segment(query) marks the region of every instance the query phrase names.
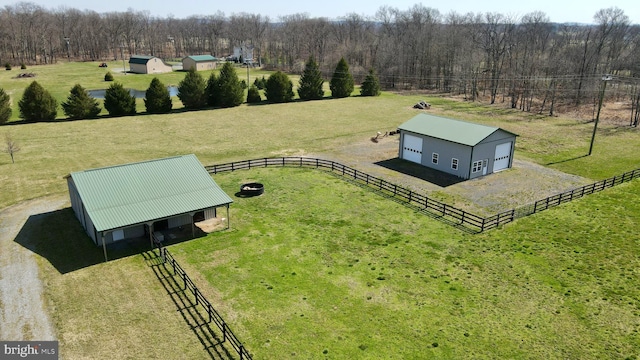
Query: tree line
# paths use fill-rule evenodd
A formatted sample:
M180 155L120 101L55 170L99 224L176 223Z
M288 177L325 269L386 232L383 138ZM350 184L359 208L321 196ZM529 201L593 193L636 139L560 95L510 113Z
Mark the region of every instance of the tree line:
M534 12L517 17L494 13L441 13L436 9L417 4L405 10L387 6L380 7L374 17L348 14L336 21L297 13L272 19L259 14L241 13L228 16L221 12L182 19L153 17L146 11L135 11L100 13L67 8L49 10L31 3L19 3L0 9L0 63L44 64L62 61L116 60L136 54L146 54L168 59L179 59L187 55L210 54L219 57L231 55L235 46L253 47L254 61L271 69L301 74L310 55L317 59L323 77L329 79L333 65L343 56L350 65L356 82L361 84L370 68L376 68L383 89L421 90L462 95L469 100L486 99L491 103L504 102L516 109L553 115L559 106L578 106L597 102L604 74L615 75L616 85L610 84L607 96L629 101L637 123L640 106L640 62L640 26L631 23L623 10L613 7L599 10L594 15L594 24L553 24L544 12Z
M194 110L209 107L219 107L224 108L238 106L244 102L244 91L248 84L243 80L239 80L233 63L225 62L218 74L212 71L206 81L201 74L193 68L188 71L183 79L179 82L177 96L187 110ZM25 90L18 104L20 118L29 121L55 120L58 112L58 101L35 80ZM263 101L259 91L264 90L267 101L274 103L291 102L294 98L293 83L285 73L277 71L267 78L256 79L247 92L246 103L258 103ZM66 101L61 104L63 110L68 119L76 120L97 118L101 111L98 101L84 88L79 83L72 87ZM110 116L136 115L136 97L116 81L106 89L103 104ZM300 78L298 90L300 100L318 100L324 98L324 79L314 58L310 57ZM150 114L170 113L173 105L168 88L155 76L146 91L144 101L146 112ZM354 81L346 61L343 57L338 63L330 83L331 97L342 98L351 96L354 90ZM360 89L360 96L380 96L380 85L375 71L371 69ZM12 113L10 96L0 87L0 125L8 121ZM109 71L105 75L105 81L113 81L113 75Z

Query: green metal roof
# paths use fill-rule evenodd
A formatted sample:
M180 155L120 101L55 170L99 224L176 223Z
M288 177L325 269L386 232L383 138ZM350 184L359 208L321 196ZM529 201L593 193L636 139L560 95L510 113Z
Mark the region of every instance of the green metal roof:
M133 55L135 56L131 56L129 60L129 63L138 64L147 64L150 59L154 58L154 56L138 55Z
M76 172L70 174L81 198L87 212L97 231L104 231L123 227L228 204L234 202L215 182L201 164L194 154Z
M215 61L218 59L210 55L193 55L191 56L187 56L187 58L189 58L195 61L196 62Z
M432 137L470 146L474 146L495 132L502 129L495 127L483 125L426 114L419 114L398 127L398 129ZM508 131L502 130L508 133Z

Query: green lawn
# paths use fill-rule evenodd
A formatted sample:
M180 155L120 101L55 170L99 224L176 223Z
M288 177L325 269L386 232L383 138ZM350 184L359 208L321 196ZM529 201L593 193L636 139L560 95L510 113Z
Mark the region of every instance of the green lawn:
M479 235L466 234L390 200L317 170L289 169L257 169L213 176L232 195L243 181L259 180L267 185L264 197L237 200L231 207L231 230L170 247L174 254L256 358L419 358L623 358L640 355L640 308L637 225L640 220L640 182L634 181ZM64 176L73 171L194 152L204 165L254 158L334 152L346 145L394 128L417 113L410 107L425 96L384 93L378 98L356 97L274 105L270 104L167 114L0 126L0 137L9 132L22 148L12 165L8 155L0 156L0 209L28 199L67 193ZM136 254L103 265L101 249L93 248L68 209L48 215L51 220L30 224L45 284L46 296L65 358L159 358L170 353L189 360L207 355L142 257ZM500 126L519 135L514 156L592 179L601 179L640 167L636 149L640 144L638 130L601 124L592 157L582 157L587 151L593 125L561 117L549 118L478 104L428 96L432 113ZM104 71L96 63L64 64L26 69L39 75L35 79L61 99L80 78L86 88L105 88ZM16 100L30 79L11 79L19 70L0 72L0 84ZM145 89L153 76L113 74L128 87ZM163 74L165 84L177 84L185 73Z

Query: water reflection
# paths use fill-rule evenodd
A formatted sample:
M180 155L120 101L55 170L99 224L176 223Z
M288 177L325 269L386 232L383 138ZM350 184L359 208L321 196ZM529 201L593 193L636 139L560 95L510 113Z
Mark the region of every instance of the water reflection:
M96 90L87 90L90 96L96 99L104 99L105 95L106 89L98 89ZM146 94L146 90L127 89L131 95L137 98L145 98ZM177 96L178 92L178 88L175 86L169 86L167 87L170 97Z

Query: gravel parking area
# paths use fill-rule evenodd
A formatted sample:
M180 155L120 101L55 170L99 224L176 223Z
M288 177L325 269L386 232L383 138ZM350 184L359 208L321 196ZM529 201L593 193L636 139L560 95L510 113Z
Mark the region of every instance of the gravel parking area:
M397 159L399 143L398 135L380 138L377 143L368 138L356 143L321 154L307 154L306 156L316 157L339 162L359 170L432 197L478 215L485 216L508 210L584 185L594 182L594 180L568 174L530 162L518 159L516 155L512 169L467 181L463 181L439 172L424 169L418 165Z

